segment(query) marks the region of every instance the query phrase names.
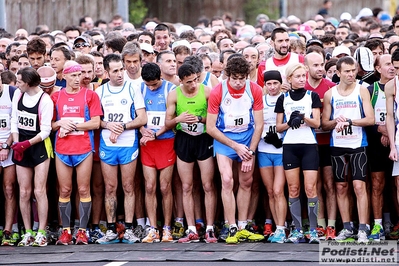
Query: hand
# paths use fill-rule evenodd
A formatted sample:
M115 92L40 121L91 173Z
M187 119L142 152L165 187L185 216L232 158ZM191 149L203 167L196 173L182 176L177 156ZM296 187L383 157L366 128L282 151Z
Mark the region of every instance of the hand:
M377 131L381 133L382 135L387 136L388 136L388 132L387 131L386 125L380 125L377 127Z
M5 161L8 157L9 153L9 149L1 149L0 152L0 161Z
M300 114L300 112L299 111L295 111L291 113L290 118L287 123L291 128L292 125L292 120L299 116Z
M347 127L349 126L349 122L348 122L344 121L346 122L338 122L335 128L336 132L338 133L342 131Z
M277 133L269 132L268 132L264 138L264 141L269 144L271 144L275 147L277 148L281 148L282 146L282 140L278 137Z
M150 137L144 136L146 137L142 137L140 140L140 145L145 146L146 146L147 142L155 140L154 136Z
M20 161L22 160L24 155L24 151L30 147L31 145L29 141L30 140L24 140L26 141L16 143L11 146L11 147L14 151L14 159L18 160L16 161Z
M283 92L286 92L290 90L291 89L291 85L289 83L283 82L283 83L280 88Z
M398 160L398 156L396 148L393 148L392 150L392 147L389 155L389 157L391 160L396 162Z
M245 173L250 172L252 169L254 160L252 159L254 158L252 155L251 159L250 159L246 161L242 161L241 166L241 171Z
M251 159L253 156L250 151L248 147L246 145L242 144L237 144L234 148L235 151L242 161L246 161Z
M382 135L381 138L381 143L383 146L388 147L388 146L390 142L389 143L389 138L386 136Z
M191 114L190 115L187 111L182 113L177 117L177 121L180 122L186 123L189 124L197 123L198 121L198 120L197 116Z
M111 131L111 133L109 137L110 140L112 144L113 142L114 144L117 143L117 138L118 138L120 134L115 134L115 133Z
M63 120L58 120L57 123L59 126L68 132L74 131L76 128L76 124L71 120L65 119L61 119Z
M291 121L291 125L292 129L298 129L301 125L303 122L302 118L300 117L302 116L298 116L296 117Z
M124 131L123 127L121 123L113 122L108 122L106 128L116 135L120 136L119 135Z
M346 122L347 120L347 118L342 115L340 115L340 116L335 119L335 120L337 123L342 122Z
M154 131L150 129L143 127L141 127L140 130L141 135L144 137L154 137Z
M71 132L67 130L62 127L60 127L58 136L60 137L58 138L63 138L67 136L68 132L69 133Z

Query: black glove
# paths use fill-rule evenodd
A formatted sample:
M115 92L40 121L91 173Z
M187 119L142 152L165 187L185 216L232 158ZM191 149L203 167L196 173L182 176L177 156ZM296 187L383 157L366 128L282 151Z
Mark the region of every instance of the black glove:
M293 120L292 118L291 125L292 129L298 129L300 127L303 120L302 119L300 116L295 117Z
M291 113L289 121L287 123L291 128L292 126L292 122L295 118L300 116L300 112L299 111L295 111Z
M264 138L264 141L269 144L271 144L277 148L281 148L282 146L282 140L278 137L277 133L269 132L268 132Z

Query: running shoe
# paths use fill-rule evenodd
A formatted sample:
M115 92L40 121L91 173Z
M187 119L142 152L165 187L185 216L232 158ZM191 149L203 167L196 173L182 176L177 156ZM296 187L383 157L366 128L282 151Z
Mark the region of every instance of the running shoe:
M281 229L276 229L275 233L269 236L270 241L268 242L275 243L284 243L286 241L286 237L285 230Z
M156 243L160 242L160 236L158 230L155 228L151 228L148 232L147 236L140 242L145 243Z
M229 232L228 236L225 241L226 241L227 244L237 244L239 241L237 236L238 230L238 228L236 227L231 227L230 229L229 227Z
M22 237L22 239L18 244L18 246L31 246L35 240L35 239L30 232L26 232Z
M286 240L285 242L288 243L292 243L296 244L305 241L303 232L300 230L294 229L290 234Z
M179 222L175 222L173 227L172 228L172 236L174 240L178 240L184 236L184 231L185 233L183 225Z
M76 235L75 244L78 245L87 245L89 241L88 237L86 233L86 230L80 230L82 229L78 230L77 234Z
M309 243L312 244L319 244L320 242L320 240L318 236L318 231L316 230L311 230L309 236Z
M16 243L12 241L12 235L10 231L6 230L3 231L2 241L1 245L4 246L14 246L15 244Z
M216 239L215 234L213 230L210 229L206 231L205 236L205 242L208 243L217 243L217 237Z
M329 240L335 240L336 236L336 231L334 227L332 226L327 226L326 231L326 238L324 239Z
M100 230L102 229L96 228L94 230L90 230L89 233L89 243L96 243L96 241L104 236L104 233Z
M353 231L347 229L343 229L339 232L338 236L335 237L335 241L340 242L354 242L355 240L353 235Z
M381 240L385 240L385 232L381 225L377 224L374 224L373 228L371 232L371 233L368 238L373 241L375 241L379 242Z
M218 239L218 240L222 242L225 242L227 238L229 235L229 224L225 223L222 227L221 231L220 229L220 233Z
M140 240L139 243L145 236L145 230L141 225L137 225L136 228L133 229L133 232L134 236Z
M124 237L125 230L125 226L124 222L120 221L116 223L116 232L118 235L118 237L121 241Z
M32 245L32 246L37 247L42 247L47 246L48 242L47 244L47 237L43 234L40 232L38 232L35 238L35 240Z
M99 226L99 228L103 234L105 234L107 230L107 228L106 224L104 224L100 223Z
M399 221L393 228L389 236L390 236L390 238L395 240L399 240Z
M118 234L113 232L112 230L107 230L106 234L101 238L96 241L96 243L101 244L106 244L119 243L120 241L119 237L118 239Z
M0 238L3 238L4 233L5 229L3 232L3 229L0 229Z
M139 238L136 236L135 235L133 229L126 229L124 235L122 242L125 243L129 244L138 243L140 242L140 238Z
M326 238L326 228L325 230L322 226L318 226L316 230L317 232L318 238L321 240L325 240Z
M264 236L260 234L258 234L252 233L245 228L238 231L236 235L240 242L241 241L245 241L247 240L251 242L256 242L264 240Z
M200 239L204 239L205 235L205 233L206 229L203 224L199 223L197 223L195 224L196 228L196 229Z
M250 221L247 224L246 229L252 233L256 233L256 234L258 233L258 229L259 229L257 225L254 222Z
M272 242L272 241L274 237L274 234L276 234L272 232L267 238L267 242Z
M199 242L199 235L191 230L188 229L187 231L186 229L186 233L185 237L180 238L178 241L178 243L184 243Z
M163 231L162 236L162 240L160 241L164 243L169 242L173 242L173 239L171 231L167 228L164 228Z
M363 230L359 230L357 236L357 243L365 243L365 244L369 243L370 240L369 239L367 231Z
M265 223L264 226L263 236L264 235L266 237L270 236L273 233L272 228L272 224Z
M62 232L62 233L58 239L58 242L57 240L56 245L69 245L73 244L72 235L69 233L67 229L64 229Z

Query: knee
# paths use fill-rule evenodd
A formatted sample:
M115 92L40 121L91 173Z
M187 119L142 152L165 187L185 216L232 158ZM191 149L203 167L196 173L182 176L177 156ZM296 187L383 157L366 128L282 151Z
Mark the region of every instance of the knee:
M125 194L129 194L130 195L134 194L134 189L133 182L127 182L123 184L123 189Z
M86 198L90 197L90 186L82 185L80 185L78 189L78 191L80 198Z
M193 188L193 184L191 183L182 183L182 190L184 194L191 193L192 193Z
M362 183L358 182L353 185L353 186L356 196L358 197L363 195L366 194L366 188L365 183Z
M206 193L210 193L214 191L214 186L213 182L209 181L210 182L205 182L203 185L204 192Z
M228 191L232 191L234 186L234 181L232 176L228 177L230 176L222 176L222 189Z
M14 184L10 183L10 184L8 183L6 184L5 184L3 188L4 190L4 195L7 200L14 198L16 193Z
M35 188L34 190L34 194L37 199L44 197L48 194L46 194L46 189L44 188Z
M61 198L70 198L71 194L71 187L69 187L61 186L59 189L59 194Z
M299 197L300 189L299 185L289 185L288 187L289 195L291 198L295 198Z
M284 197L284 189L280 189L280 188L278 189L274 189L272 192L272 196L274 196L274 198L279 198Z
M338 196L342 196L347 194L348 186L346 183L337 183L336 188L336 193Z
M317 196L317 194L316 185L306 185L305 188L305 192L308 198L313 198Z
M252 177L248 178L245 179L241 180L240 181L240 188L247 190L252 190L252 182L253 184L252 180L253 181Z
M151 195L155 194L156 190L156 184L152 182L146 182L145 186L145 190L146 194Z
M164 182L164 183L160 185L160 190L162 195L165 196L171 194L172 194L172 190L171 183L167 182Z

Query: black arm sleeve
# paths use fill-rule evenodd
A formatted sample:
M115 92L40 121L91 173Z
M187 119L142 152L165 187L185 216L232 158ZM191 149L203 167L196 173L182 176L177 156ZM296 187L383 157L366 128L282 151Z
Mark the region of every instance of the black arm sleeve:
M282 94L282 96L281 94L279 98L278 98L276 103L274 112L277 113L284 113L284 109L283 105L284 99L284 94Z

